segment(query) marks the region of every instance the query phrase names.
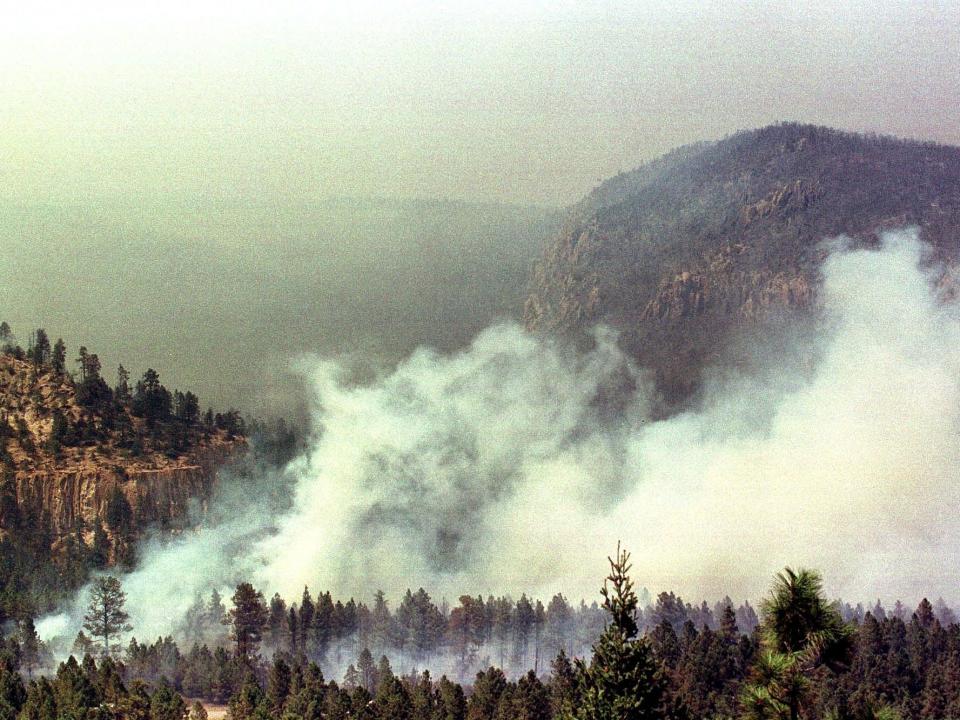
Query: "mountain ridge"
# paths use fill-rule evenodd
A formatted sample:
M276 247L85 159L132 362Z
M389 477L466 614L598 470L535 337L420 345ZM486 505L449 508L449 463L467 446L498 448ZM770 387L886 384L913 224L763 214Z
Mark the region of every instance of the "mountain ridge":
M527 329L577 334L600 322L619 330L623 349L653 372L665 407L675 407L696 395L705 367L722 361L734 337L769 322L783 323L807 315L815 300L824 239L847 234L855 244L873 245L880 230L915 225L933 249L932 260L952 267L960 258L960 147L844 132L819 126L784 123L735 134L722 140L684 146L633 171L610 178L571 208L560 232L546 248L532 275L523 317Z

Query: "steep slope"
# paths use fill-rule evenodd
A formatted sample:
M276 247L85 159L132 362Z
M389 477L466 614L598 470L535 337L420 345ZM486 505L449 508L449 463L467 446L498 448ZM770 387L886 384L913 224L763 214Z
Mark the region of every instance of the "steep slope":
M174 420L151 423L131 411L130 403L113 398L95 405L78 402L78 386L68 375L4 352L0 357L0 539L17 535L16 541L29 534L38 552L47 547L56 555L96 552L101 556L98 562L108 564L127 557L136 538L151 526L175 527L183 523L193 503L201 503L210 496L217 468L244 449L246 441L219 428Z
M528 328L580 332L599 322L620 329L623 347L654 372L667 407L696 392L704 366L720 359L739 360L729 352L730 339L770 322L779 321L807 310L816 294L818 265L824 254L823 239L846 233L860 243L872 243L879 229L915 225L935 250L935 260L956 263L960 249L960 148L845 133L821 127L782 124L680 149L634 171L609 179L573 208L559 235L547 248L532 277L524 314Z

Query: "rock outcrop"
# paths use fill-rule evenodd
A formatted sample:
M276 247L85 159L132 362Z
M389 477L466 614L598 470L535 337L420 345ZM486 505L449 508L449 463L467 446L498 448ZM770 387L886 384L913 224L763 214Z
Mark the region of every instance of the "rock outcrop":
M108 547L103 549L111 561L149 527L177 530L189 523L194 511L202 512L214 489L218 469L245 451L245 439L196 422L162 430L133 415L122 403L111 403L108 416L78 404L75 385L69 376L7 354L0 354L0 536L25 531L44 536L54 552L69 539L91 545L98 530L107 538ZM63 442L53 443L55 416L69 429ZM174 443L162 437L163 432L174 435Z
M823 240L843 234L862 244L875 243L878 230L915 225L934 250L931 260L949 267L960 262L960 148L839 132L825 128L785 124L742 133L721 141L682 148L636 170L608 180L570 210L562 231L546 248L533 273L523 315L528 329L580 333L599 322L619 330L623 347L655 375L666 412L695 394L705 365L738 361L730 339L809 312L815 306L820 264L826 253Z

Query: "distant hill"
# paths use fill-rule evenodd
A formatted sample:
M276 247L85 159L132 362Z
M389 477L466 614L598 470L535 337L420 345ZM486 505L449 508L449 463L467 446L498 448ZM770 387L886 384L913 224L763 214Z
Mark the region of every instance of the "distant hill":
M15 328L36 323L56 328L73 347L81 340L97 347L108 369L129 358L150 358L172 384L190 387L217 407L234 406L256 415L291 414L304 399L301 384L285 376L291 361L306 352L323 356L352 355L388 365L424 343L447 351L462 347L494 319L509 317L519 320L528 276L545 239L558 228L555 212L541 208L446 201L336 198L280 204L252 196L234 204L198 196L192 203L151 196L127 203L74 206L0 206L0 311Z
M530 329L578 332L602 322L621 330L621 344L642 364L653 370L667 408L695 394L705 365L723 360L738 361L729 340L768 322L780 322L807 311L816 295L818 266L823 257L822 240L842 233L869 244L879 229L916 225L935 250L936 259L955 264L960 256L960 148L882 137L858 135L810 125L784 124L736 134L722 141L685 146L651 163L606 181L570 210L562 230L547 247L532 276L523 315Z

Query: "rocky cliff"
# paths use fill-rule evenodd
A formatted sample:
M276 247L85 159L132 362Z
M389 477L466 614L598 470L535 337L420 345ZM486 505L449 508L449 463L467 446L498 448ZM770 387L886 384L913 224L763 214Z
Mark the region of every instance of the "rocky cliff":
M40 534L55 552L73 540L92 547L99 532L105 539L107 561L114 561L149 527L175 530L187 523L191 510L202 510L213 489L218 469L245 450L245 441L222 430L199 425L175 428L176 443L172 445L163 438L173 432L135 416L121 403L112 403L108 415L78 404L74 381L67 375L6 354L0 355L0 494L0 537L17 531ZM58 421L63 442L51 442Z
M878 229L916 225L934 249L934 260L950 266L960 261L960 148L840 132L820 127L786 124L738 134L725 140L682 148L634 171L610 179L570 210L563 229L546 249L534 272L524 314L527 327L578 333L599 322L618 328L624 348L654 372L666 409L695 395L705 365L738 361L731 339L809 312L817 293L819 265L825 254L822 240L844 234L865 245L875 242Z

